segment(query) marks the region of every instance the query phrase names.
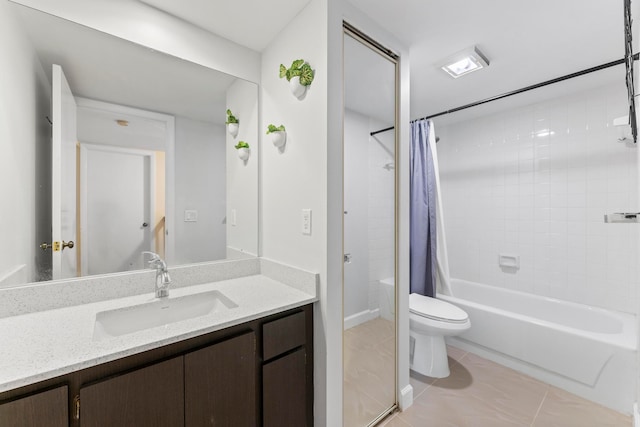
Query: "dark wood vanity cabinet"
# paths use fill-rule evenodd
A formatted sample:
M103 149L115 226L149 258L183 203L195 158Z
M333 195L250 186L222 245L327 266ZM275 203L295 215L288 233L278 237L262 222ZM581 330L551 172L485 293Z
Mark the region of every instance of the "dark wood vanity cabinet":
M257 399L256 386L257 381L256 368L256 335L251 332L184 355L185 379L184 383L185 395L185 427L206 426L254 427L258 416L256 403Z
M307 375L307 367L311 360L312 355L307 352L306 342L312 326L306 322L305 312L297 312L264 324L262 329L263 333L263 365L262 369L263 423L263 427L300 426L313 426L312 409L307 399L308 382L312 381L312 377Z
M306 403L307 397L306 393L305 362L306 354L304 349L300 349L263 366L263 427L299 426L309 426L313 424L308 421L308 411Z
M0 405L0 426L23 427L41 427L45 425L51 427L65 427L69 425L68 408L68 389L66 385L49 390L39 392L4 403ZM42 423L44 419L47 423Z
M23 427L39 426L64 427L132 426L176 427L225 426L232 427L313 426L313 329L312 304L298 308L110 362L0 394L0 426Z
M177 427L183 425L184 415L183 357L177 357L166 361L126 373L85 386L80 389L80 418L82 427L131 426Z

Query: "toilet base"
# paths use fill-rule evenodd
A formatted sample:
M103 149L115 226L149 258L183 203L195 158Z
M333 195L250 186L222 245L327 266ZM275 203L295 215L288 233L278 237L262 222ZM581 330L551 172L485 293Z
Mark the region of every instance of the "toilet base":
M410 347L410 369L422 375L434 378L444 378L450 376L446 346L444 336L430 336L410 331L410 336L411 340Z

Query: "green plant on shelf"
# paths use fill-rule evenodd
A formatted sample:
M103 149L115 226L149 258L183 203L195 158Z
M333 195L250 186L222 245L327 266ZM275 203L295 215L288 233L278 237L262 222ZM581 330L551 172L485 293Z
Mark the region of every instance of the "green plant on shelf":
M230 109L227 109L226 111L227 117L226 124L238 124L239 122L239 121L233 114Z
M299 77L299 81L301 85L305 86L309 86L312 82L314 78L314 72L308 62L306 62L302 59L298 59L293 61L292 65L288 68L282 64L280 66L280 78L286 78L288 82L295 77Z
M268 127L266 134L269 134L275 132L282 131L286 131L284 124L277 127L275 125L271 124L269 124Z
M243 141L239 141L235 146L236 149L247 148L249 148L249 144L247 142Z

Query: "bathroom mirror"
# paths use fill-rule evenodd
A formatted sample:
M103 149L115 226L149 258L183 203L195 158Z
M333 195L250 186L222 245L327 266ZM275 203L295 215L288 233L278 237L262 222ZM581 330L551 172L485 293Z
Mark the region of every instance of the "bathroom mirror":
M343 425L356 427L373 425L394 409L396 404L396 289L395 285L396 253L396 171L397 135L393 128L396 124L397 60L379 49L377 44L355 29L345 26L344 41L344 97L345 101L343 146L344 158L344 218L343 222L344 234L343 305L344 309L343 358L344 373L343 396ZM387 129L384 133L370 134L381 129Z
M36 146L28 157L16 157L20 170L33 170L27 181L18 183L10 196L33 198L34 212L14 212L8 204L0 209L2 228L21 238L12 239L28 260L3 251L0 266L0 287L36 281L133 270L145 267L141 251L156 251L166 258L169 266L231 258L258 256L258 113L258 85L154 50L12 2L7 8L15 20L14 35L23 46L17 54L20 63L31 61L32 75L23 77L9 73L7 79L16 79L16 92L22 83L33 91L0 93L4 109L20 97L36 111L31 119L11 120L5 116L8 129L3 135L28 135L27 140L3 138L3 152L21 151L28 143ZM231 136L225 129L227 107L241 120L238 134ZM233 145L243 139L251 145L251 159L240 161ZM8 170L1 171L5 183L14 179ZM55 149L59 137L64 143L61 149Z

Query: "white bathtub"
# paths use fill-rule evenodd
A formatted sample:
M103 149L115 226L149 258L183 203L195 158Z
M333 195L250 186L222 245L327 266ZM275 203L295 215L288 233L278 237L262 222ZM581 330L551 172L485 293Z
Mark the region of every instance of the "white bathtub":
M461 280L453 279L451 283L453 297L440 294L439 298L456 305L467 312L471 321L471 329L458 337L452 338L449 343L513 368L544 381L624 413L630 414L635 400L637 329L635 316L573 303Z

